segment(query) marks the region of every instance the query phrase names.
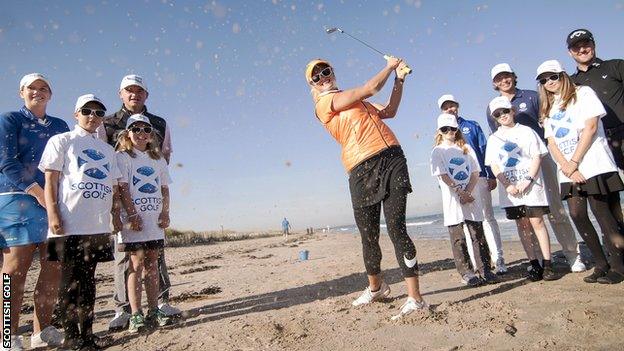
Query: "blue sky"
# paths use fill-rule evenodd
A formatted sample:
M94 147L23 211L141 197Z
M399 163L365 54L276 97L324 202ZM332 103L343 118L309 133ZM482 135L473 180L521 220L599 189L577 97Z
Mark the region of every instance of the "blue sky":
M565 48L565 35L577 27L588 27L596 37L599 58L623 58L624 1L490 1L270 1L121 1L3 2L0 17L0 110L5 111L19 109L18 82L23 74L38 71L50 77L54 94L47 111L73 124L71 111L78 95L91 92L100 96L112 111L121 107L117 94L120 78L129 72L143 75L151 91L147 103L149 110L168 119L172 130L174 149L172 165L172 227L201 230L224 228L243 230L277 228L286 215L295 229L353 223L346 173L340 164L340 147L314 118L312 103L303 75L305 64L312 58L322 57L333 63L341 88L358 86L384 66L383 58L342 34L326 35L324 28L337 26L384 51L407 59L414 71L406 82L403 101L396 119L387 122L397 135L407 156L414 190L408 201L408 216L440 212L441 197L435 181L429 174L429 157L438 109L435 100L444 93L453 93L460 101L460 115L478 121L487 130L484 108L495 94L491 87L489 69L496 63L509 62L519 76L519 87L534 89L534 69L546 59L559 59L570 72L575 67ZM387 88L370 100L385 102L390 94Z

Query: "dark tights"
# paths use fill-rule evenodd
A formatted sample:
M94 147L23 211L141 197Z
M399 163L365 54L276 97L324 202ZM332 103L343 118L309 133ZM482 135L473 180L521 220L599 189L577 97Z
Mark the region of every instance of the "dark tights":
M382 256L381 249L379 245L380 225L380 215L382 203L387 227L387 231L394 246L396 257L404 277L417 277L418 265L414 264L411 268L407 266L406 261L415 260L416 256L416 249L411 239L407 233L405 219L407 195L404 189L391 190L382 202L362 208L354 209L355 220L361 235L364 262L366 269L368 275L378 275L381 271L380 265Z
M621 241L622 235L621 229L622 219L622 213L620 202L619 193L615 192L608 195L591 195L587 197L572 197L567 199L570 215L579 233L585 242L593 256L596 263L596 269L602 270L606 272L610 269L618 272L624 274L624 249L619 249L612 243ZM592 212L594 214L603 234L603 239L607 255L603 251L598 235L589 218L587 210L587 203L588 201Z

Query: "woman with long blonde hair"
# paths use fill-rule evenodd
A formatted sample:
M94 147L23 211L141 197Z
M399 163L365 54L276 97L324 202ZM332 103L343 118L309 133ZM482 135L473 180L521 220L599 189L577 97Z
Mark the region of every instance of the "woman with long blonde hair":
M491 272L489 251L482 224L483 218L482 204L478 196L472 195L481 170L474 151L465 141L456 121L455 115L444 113L438 117L438 128L435 137L435 145L431 154L431 174L437 177L442 191L444 222L449 231L452 249L456 267L461 276L463 283L469 286L476 286L486 283L497 283L498 279L495 274ZM464 233L465 223L471 236L476 267L472 268Z
M579 233L583 238L595 259L596 265L593 273L583 279L588 283L616 284L624 281L624 249L620 230L622 214L619 193L624 187L605 137L601 120L606 114L604 107L592 89L586 86L576 86L557 60L549 60L538 66L536 79L539 83L540 105L540 115L543 122L549 150L558 165L559 177L562 199L567 201L570 215ZM604 254L598 235L587 214L588 203L602 230L608 257Z

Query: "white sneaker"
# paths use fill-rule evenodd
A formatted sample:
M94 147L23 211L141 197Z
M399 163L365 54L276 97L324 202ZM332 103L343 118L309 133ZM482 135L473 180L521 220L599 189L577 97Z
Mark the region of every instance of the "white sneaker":
M64 334L53 326L50 325L37 334L33 334L31 338L31 344L30 348L48 347L55 346L59 346L63 344L64 338Z
M578 255L575 260L573 264L571 266L571 271L575 273L578 273L586 271L587 269L585 265L582 261L580 255Z
M159 309L168 317L171 317L178 316L182 313L181 310L168 304L169 303L163 303L158 305Z
M504 258L500 257L501 258L497 259L495 271L496 274L506 274L507 272L507 268L504 261Z
M379 290L375 292L371 292L370 286L366 288L362 294L355 300L352 303L353 306L358 306L368 304L381 299L389 296L391 291L389 286L382 280Z
M15 351L19 351L24 350L23 344L22 339L23 341L23 336L11 335L11 345L9 348L5 348L3 344L0 350L5 351L10 351L8 350Z
M113 331L118 330L123 330L128 328L130 318L130 314L122 311L123 312L116 312L116 313L114 317L109 323L109 330Z
M408 297L407 301L402 305L399 314L392 316L391 320L395 321L417 310L424 310L429 308L428 304L423 300L419 302L412 297Z

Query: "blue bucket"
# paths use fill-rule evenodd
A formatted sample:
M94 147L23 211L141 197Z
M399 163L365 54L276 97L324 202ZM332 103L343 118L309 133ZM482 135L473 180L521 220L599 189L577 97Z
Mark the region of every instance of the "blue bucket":
M309 255L309 251L307 250L301 250L299 253L299 259L300 261L304 261L308 260Z

